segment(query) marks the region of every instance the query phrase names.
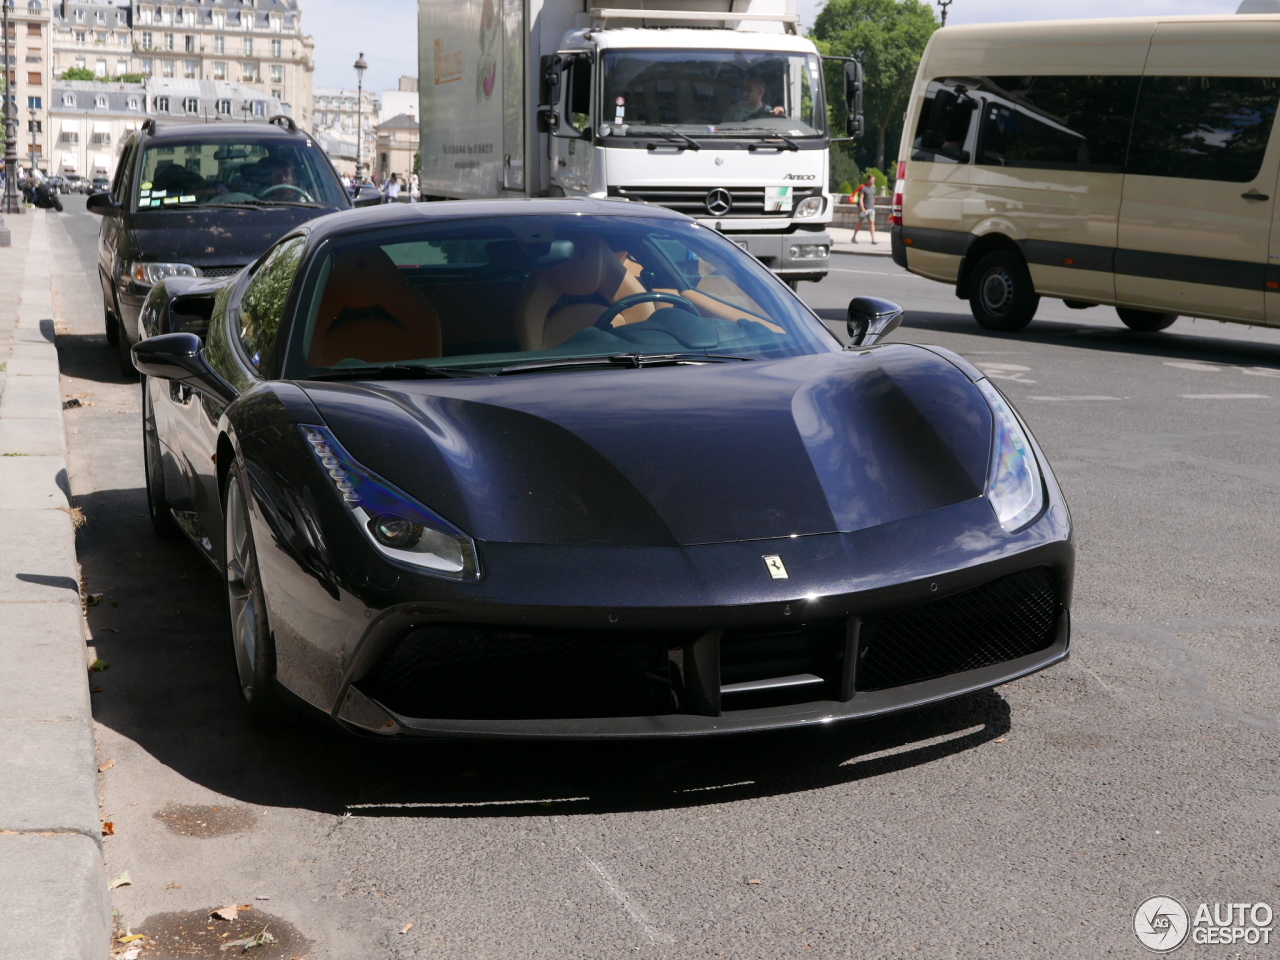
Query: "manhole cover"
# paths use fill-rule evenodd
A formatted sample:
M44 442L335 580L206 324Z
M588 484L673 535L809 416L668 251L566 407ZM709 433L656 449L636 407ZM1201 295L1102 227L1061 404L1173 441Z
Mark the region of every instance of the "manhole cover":
M251 830L257 825L258 815L252 808L231 804L215 806L201 805L170 804L154 814L155 818L165 825L171 832L184 836L203 838L222 836Z

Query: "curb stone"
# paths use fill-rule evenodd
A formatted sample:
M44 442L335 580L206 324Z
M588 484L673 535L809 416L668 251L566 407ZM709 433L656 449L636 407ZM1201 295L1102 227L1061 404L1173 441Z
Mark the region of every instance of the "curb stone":
M0 752L0 957L4 960L105 960L109 949L112 918L102 854L97 775L84 634L66 458L66 444L53 316L47 221L40 210L14 230L14 246L0 252L0 280L6 290L21 290L17 303L0 303L0 365L0 484L8 493L0 505Z

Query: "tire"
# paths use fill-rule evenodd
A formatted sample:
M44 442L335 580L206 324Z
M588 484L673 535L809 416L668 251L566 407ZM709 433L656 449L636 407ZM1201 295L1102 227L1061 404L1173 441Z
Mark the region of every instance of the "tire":
M223 500L225 524L223 547L223 559L230 630L240 691L251 725L264 730L277 728L286 717L286 712L275 682L275 652L268 619L252 531L247 493L239 463L232 463Z
M104 326L107 343L112 346L116 346L118 341L119 328L110 308L104 300L103 310L104 312Z
M1025 261L1019 253L1011 250L997 250L983 256L975 266L970 282L970 303L972 312L979 325L988 330L1007 332L1014 332L1025 328L1034 317L1040 302Z
M1155 312L1122 307L1116 307L1117 313L1122 322L1132 330L1140 332L1155 332L1164 330L1177 321L1179 314Z
M178 539L180 531L169 509L164 491L164 481L160 447L153 406L147 381L142 378L142 416L145 489L148 515L155 534L162 540Z
M117 318L115 322L116 330L116 343L120 377L128 383L139 380L139 374L133 364L131 352L131 344L122 323Z

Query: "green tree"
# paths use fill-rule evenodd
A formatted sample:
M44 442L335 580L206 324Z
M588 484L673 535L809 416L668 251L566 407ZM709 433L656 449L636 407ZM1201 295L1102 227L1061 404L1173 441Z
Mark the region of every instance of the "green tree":
M72 67L65 69L60 79L74 81L91 81L95 79L95 73L86 67Z
M868 129L876 134L874 166L883 169L886 165L886 145L891 131L900 130L921 56L938 23L933 7L920 0L830 0L816 18L812 38L819 42L825 54L856 57L864 67L864 113ZM829 70L828 99L837 108L833 113L832 131L844 130L843 73L837 70Z
M141 73L127 73L118 75L113 79L117 82L122 83L141 84L145 82L145 75Z

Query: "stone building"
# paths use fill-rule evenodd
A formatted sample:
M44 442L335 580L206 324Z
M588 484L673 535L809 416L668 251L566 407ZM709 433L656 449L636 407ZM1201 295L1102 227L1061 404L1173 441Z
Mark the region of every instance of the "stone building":
M48 4L40 0L8 0L9 20L7 47L0 45L0 58L8 57L4 67L6 83L4 97L16 123L18 160L21 166L28 167L33 163L42 170L47 167L47 112L51 75L50 36L51 13Z
M360 160L366 171L373 170L376 142L374 130L378 122L381 105L376 94L371 91L358 92L356 88L318 88L313 91L312 106L312 127L319 141L341 173L355 174L356 139L357 117L363 134L360 150ZM359 110L356 102L359 95Z
M414 157L419 148L419 123L415 118L406 114L400 114L378 125L376 129L377 143L376 161L371 169L384 179L394 173L399 174L401 178L407 178L413 171Z

